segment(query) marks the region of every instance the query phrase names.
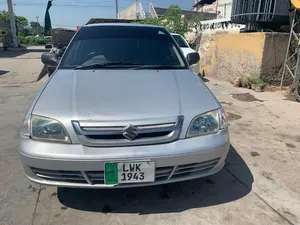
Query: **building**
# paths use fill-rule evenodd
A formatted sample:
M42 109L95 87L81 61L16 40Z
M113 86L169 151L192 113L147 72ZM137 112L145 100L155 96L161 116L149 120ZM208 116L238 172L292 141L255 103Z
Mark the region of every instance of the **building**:
M216 13L217 15L215 19L226 19L230 20L232 8L232 0L195 0L195 4L193 5L194 11L203 12Z
M134 3L130 5L130 6L123 10L118 13L118 19L134 20L145 19L146 17L146 13L145 13L141 3L139 2L134 2Z
M200 16L204 19L202 20L210 20L215 18L216 17L216 13L215 12L209 13L211 12L202 12L187 10L182 10L183 16L188 19L196 18ZM163 16L165 15L168 9L164 8L156 7L154 7L155 12L158 17Z
M232 23L231 18L232 8L232 4L233 0L195 0L193 7L193 11L201 12L212 13L214 12L216 16L214 19L210 20L203 21L201 24L202 24L201 29L204 30L218 31L233 32L238 32L245 27L244 25Z
M142 2L134 2L134 3L130 5L130 6L118 13L118 19L136 20L150 18L157 18L165 15L168 9L166 8L156 7L151 3L149 3L149 7L148 12L145 12L141 3ZM187 10L182 10L183 16L189 19L192 18L201 17L202 20L210 20L216 18L216 13L214 12L207 12Z
M217 6L216 1L207 1L199 0L195 0L193 7L194 12L195 11L201 12L205 12L216 13L217 15Z

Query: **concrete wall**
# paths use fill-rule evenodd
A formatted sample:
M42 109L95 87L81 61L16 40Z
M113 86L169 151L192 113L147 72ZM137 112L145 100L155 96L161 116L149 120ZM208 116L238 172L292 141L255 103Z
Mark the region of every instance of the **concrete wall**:
M212 29L204 30L200 33L201 39L200 37L199 49L198 49L201 59L201 72L203 69L205 73L212 76L214 72L214 68L216 63L216 36L223 34L235 34L240 32L240 26L236 26L232 27L230 26L226 29L221 29L223 28L217 29ZM216 20L215 20L211 22L218 21Z
M268 83L279 84L281 80L281 70L284 63L287 48L289 35L288 33L266 33L265 38L265 42L261 70L260 77ZM291 77L287 74L284 78L284 84L288 85L292 83L293 79L292 77ZM295 60L294 62L293 61L294 65L296 64Z
M236 77L240 76L247 75L255 76L259 74L261 68L264 45L265 37L264 33L251 33L247 34L222 34L216 36L216 47L215 51L216 55L216 60L214 68L214 73L218 75L221 79L233 81Z
M135 20L139 18L137 18L138 12L138 8L140 3L138 2L136 2L134 3L127 8L118 13L118 19L130 19Z
M213 76L219 79L230 81L232 82L236 77L245 76L255 76L260 78L269 83L278 84L282 75L279 72L282 66L285 57L288 39L288 35L279 33L231 33L226 34L203 35L201 43L209 43L208 47L201 45L200 52L202 58L201 63L201 69L204 70L206 76ZM287 79L285 83L287 84L291 81Z

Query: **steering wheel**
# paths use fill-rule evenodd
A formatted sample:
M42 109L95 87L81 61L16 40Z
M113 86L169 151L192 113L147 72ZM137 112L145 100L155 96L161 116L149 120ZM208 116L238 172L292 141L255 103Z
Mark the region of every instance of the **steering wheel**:
M99 55L104 54L100 52L92 52L90 53L86 56L84 57L83 62L86 62L96 56Z

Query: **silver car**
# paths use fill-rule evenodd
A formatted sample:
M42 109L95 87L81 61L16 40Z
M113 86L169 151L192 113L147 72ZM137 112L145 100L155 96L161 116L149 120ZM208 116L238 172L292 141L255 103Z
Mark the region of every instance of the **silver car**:
M194 179L214 174L222 169L230 146L227 118L219 102L198 76L193 73L188 66L199 62L199 53L189 53L185 59L181 50L168 31L163 27L129 24L95 24L84 26L77 32L59 62L54 53L46 53L42 55L42 63L58 67L41 90L27 112L20 131L21 135L20 157L25 169L26 176L32 181L41 184L68 187L97 188L119 188L163 184Z

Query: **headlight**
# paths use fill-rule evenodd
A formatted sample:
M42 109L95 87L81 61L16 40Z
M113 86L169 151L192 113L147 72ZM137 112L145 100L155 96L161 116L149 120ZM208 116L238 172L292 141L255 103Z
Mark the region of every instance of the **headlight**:
M32 115L31 120L31 135L32 139L36 140L45 141L50 141L59 142L70 143L70 139L63 125L59 122L53 119L34 115Z
M219 109L202 114L195 117L190 124L186 135L186 138L190 138L194 137L199 136L210 134L218 133L220 129L224 129L227 128L228 124L227 120L226 115L223 110L224 109Z

